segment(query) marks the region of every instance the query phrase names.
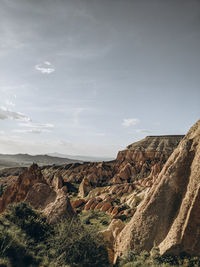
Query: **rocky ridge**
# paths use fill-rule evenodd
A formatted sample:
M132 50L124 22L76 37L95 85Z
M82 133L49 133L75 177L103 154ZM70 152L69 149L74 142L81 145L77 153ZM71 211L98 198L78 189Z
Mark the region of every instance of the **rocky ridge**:
M49 186L46 182L44 178L40 169L37 164L33 164L17 177L17 179L12 184L8 185L4 193L0 199L0 212L3 212L9 204L20 202L24 201L30 204L35 208L41 211L46 216L48 221L52 223L56 222L61 216L65 216L70 217L75 214L71 206L70 202L66 193L66 188L59 188L59 181L54 183L54 188Z
M192 255L200 255L200 219L199 215L200 199L200 188L199 190L200 174L200 120L189 131L169 158L163 168L158 177L144 199L138 207L130 222L123 229L116 239L115 244L115 261L118 256L124 255L129 250L138 253L144 250L149 251L154 247L158 247L161 255L168 254L173 254L178 255L183 252Z
M124 151L119 152L116 160L108 162L98 162L74 163L61 166L51 166L41 167L42 172L46 185L54 191L61 190L67 192L71 200L71 204L75 212L79 213L87 211L99 211L104 212L112 218L124 220L133 216L139 204L143 199L155 181L163 166L166 161L183 136L161 136L157 137L148 137L127 147ZM29 194L29 202L36 205L37 199L42 198L41 194L38 191L38 186L34 185ZM46 201L48 205L49 198L46 195ZM34 195L37 196L34 204Z
M95 162L75 163L59 166L54 165L41 167L42 173L44 179L42 188L44 188L44 184L55 191L61 189L68 193L71 200L72 207L78 212L92 210L105 212L113 218L130 218L135 212L137 207L149 190L157 178L164 164L183 136L149 136L138 142L131 144L124 150L118 153L116 160L105 162ZM34 199L34 195L38 190L38 186L34 185L32 190L36 190L29 199ZM34 204L35 206L38 199L43 197L39 194ZM2 178L0 178L1 183Z

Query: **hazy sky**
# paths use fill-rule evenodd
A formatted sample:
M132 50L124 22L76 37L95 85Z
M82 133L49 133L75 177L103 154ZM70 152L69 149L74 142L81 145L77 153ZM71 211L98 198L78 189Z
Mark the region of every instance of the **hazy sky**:
M0 153L43 153L56 152L68 154L75 154L103 156L115 156L117 152L128 145L148 135L175 134L184 134L200 117L200 1L190 0L48 0L1 0L0 19Z

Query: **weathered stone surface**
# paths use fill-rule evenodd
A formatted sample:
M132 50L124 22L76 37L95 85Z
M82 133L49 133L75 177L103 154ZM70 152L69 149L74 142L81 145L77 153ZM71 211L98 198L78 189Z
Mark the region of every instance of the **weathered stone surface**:
M43 214L47 216L47 220L51 223L53 223L60 219L63 216L70 217L74 215L74 212L70 204L70 202L66 194L63 189L58 189L59 185L59 181L56 187L57 193L48 185L44 179L39 167L35 164L33 164L22 173L12 185L7 188L0 200L0 212L4 211L8 204L19 202L23 202L24 201L30 204L35 208L42 212Z
M78 196L80 197L84 197L89 193L92 188L92 187L89 180L85 177L82 181L79 187L79 191Z
M200 121L198 121L190 130L170 157L145 198L139 206L130 222L122 231L117 238L115 244L115 260L118 255L123 255L126 251L130 249L137 253L143 250L149 251L155 246L159 247L161 254L179 254L185 252L194 255L200 255L200 215L200 138Z
M56 191L62 188L63 186L63 180L62 176L58 175L56 175L53 180L52 185Z
M39 167L35 164L33 164L28 168L21 174L19 176L15 182L10 186L8 186L1 199L0 204L0 212L4 211L8 204L24 201L25 198L28 192L33 185L37 183L46 183L41 172Z
M84 208L84 210L89 210L94 202L95 202L95 199L90 199L86 204Z
M82 164L79 163L60 166L52 166L42 167L42 172L44 177L43 182L37 181L40 183L48 183L47 193L52 187L52 190L57 192L61 189L71 197L77 196L77 184L79 184L79 190L78 197L82 198L87 196L85 203L76 201L73 205L80 205L78 208L79 212L82 210L103 210L115 218L121 214L130 217L131 215L129 209L135 210L144 197L147 188L148 190L156 180L165 162L182 137L183 136L163 136L159 137L148 137L127 147L125 150L118 153L117 159L109 162L86 162ZM45 199L46 191L42 197L41 193L45 186L38 185L27 191L33 194L28 198L35 202L34 204L36 207L36 196ZM41 207L42 203L38 202L39 207ZM0 206L3 206L2 200ZM74 187L73 183L77 183ZM128 211L120 211L126 209ZM110 204L104 204L109 202Z
M38 183L34 185L33 185L28 192L24 201L30 204L36 209L40 209L40 210L44 209L47 205L56 199L56 192L52 190L49 186L49 185L42 183Z
M101 210L101 211L105 211L109 210L112 206L110 202L105 202L102 207Z
M61 189L59 190L58 190L55 201L52 202L48 204L42 212L47 218L47 221L50 223L55 223L62 218L72 218L75 214L75 213L71 206L70 201L68 197L65 192Z
M51 167L45 167L43 170L43 175L51 184L55 178L61 176L64 182L80 183L79 192L79 197L85 197L89 194L93 188L126 183L131 183L148 178L144 185L149 187L157 177L166 161L170 155L184 136L150 136L129 146L124 150L119 152L115 161L97 163L99 162L86 162L82 164L71 164L58 167L55 166ZM121 194L124 192L120 191L117 193Z
M72 209L73 208L75 209L83 205L84 203L85 205L85 200L83 199L77 199L72 201L71 202Z
M125 225L120 219L113 219L110 224L109 227L105 230L100 232L103 236L104 240L107 245L108 248L109 262L112 263L114 259L114 252L113 247L114 241L119 234L121 232Z

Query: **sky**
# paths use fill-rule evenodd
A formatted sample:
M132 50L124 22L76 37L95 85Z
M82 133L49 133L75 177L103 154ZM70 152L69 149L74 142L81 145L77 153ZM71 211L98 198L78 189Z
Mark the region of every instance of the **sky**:
M19 153L42 154L57 152L65 154L95 156L115 157L118 151L123 149L128 145L149 135L185 134L189 129L200 117L200 0L60 0L1 0L0 17L0 153Z

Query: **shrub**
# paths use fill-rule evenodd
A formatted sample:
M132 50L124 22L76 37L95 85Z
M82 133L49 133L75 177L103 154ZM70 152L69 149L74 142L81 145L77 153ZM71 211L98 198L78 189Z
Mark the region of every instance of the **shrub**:
M50 228L43 218L38 215L33 209L24 203L17 203L19 204L10 205L6 211L0 216L0 254L3 258L1 260L5 259L10 262L10 266L39 266L39 263L43 260L43 256L40 256L41 253L45 254L46 248L45 244L40 241L45 241L48 231L48 227ZM9 267L9 264L5 265Z
M1 246L0 247L1 255L7 263L6 265L4 261L4 265L7 266L8 265L9 266L8 262L10 262L11 267L12 266L30 266L30 264L34 264L36 266L37 262L38 263L33 254L27 249L26 244L26 240L20 235L19 231L17 231L13 226L10 230L6 229L3 230L5 231L0 231L0 242Z
M170 255L160 256L157 248L153 248L151 252L151 255L147 252L144 251L137 255L130 251L127 253L125 257L120 259L119 264L120 267L176 267L180 266L187 267L199 267L200 265L200 258L198 257L191 257L190 255L183 253L178 256L172 255Z
M108 266L108 260L107 251L102 242L102 240L97 234L95 230L90 227L83 226L83 225L77 218L70 220L62 220L59 224L55 226L55 233L49 241L50 243L52 253L52 257L57 259L54 266L63 266L67 264L71 266L91 267L94 266Z
M50 228L50 227L47 223L45 218L43 217L37 212L28 205L27 204L22 202L22 203L15 204L13 205L9 205L6 212L6 218L10 221L16 225L21 229L26 232L26 233L29 237L34 239L36 242L45 240L46 237L49 232Z

